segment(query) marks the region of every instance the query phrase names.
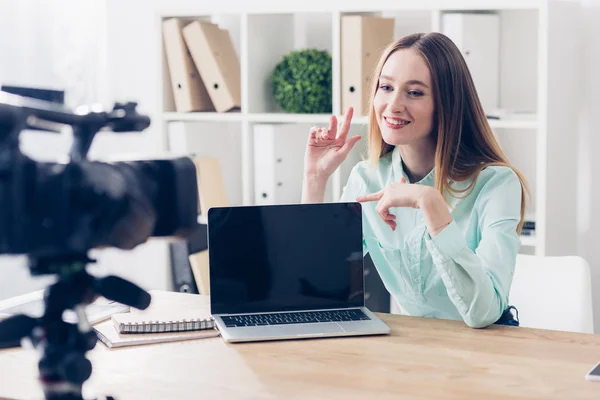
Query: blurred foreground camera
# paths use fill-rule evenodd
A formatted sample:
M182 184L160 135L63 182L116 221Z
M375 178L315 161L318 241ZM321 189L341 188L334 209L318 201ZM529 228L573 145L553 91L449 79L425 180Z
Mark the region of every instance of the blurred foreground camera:
M129 250L153 236L184 236L197 225L196 175L193 163L189 158L159 160L107 163L87 161L85 157L96 132L105 126L116 132L144 130L150 124L150 119L137 113L133 104L118 105L110 112L86 111L74 114L52 103L29 100L0 93L0 253L13 254L27 254L38 257L59 254L84 252L92 248L108 246ZM18 138L20 131L29 125L42 126L49 121L73 125L74 140L69 163L61 164L35 162L20 152Z
M91 376L92 367L84 354L95 346L97 338L87 319L84 307L100 296L141 309L148 307L151 299L148 293L134 284L116 276L97 278L87 273L86 266L95 261L88 258L88 251L94 248L107 247L131 249L152 237L178 236L185 237L197 228L197 187L195 166L189 158L108 163L88 161L86 157L96 133L103 129L115 132L142 131L150 125L150 119L136 111L136 103L117 104L109 111L86 107L71 110L61 105L0 92L0 254L27 254L31 275L57 275L57 281L45 290L44 315L39 318L17 315L0 322L0 344L18 342L26 337L41 353L39 365L40 383L47 399L82 399L82 384ZM72 127L73 143L65 163L38 162L24 155L19 149L19 135L23 129L40 129L57 133L65 124ZM78 320L75 324L65 322L62 317L65 310L74 310Z

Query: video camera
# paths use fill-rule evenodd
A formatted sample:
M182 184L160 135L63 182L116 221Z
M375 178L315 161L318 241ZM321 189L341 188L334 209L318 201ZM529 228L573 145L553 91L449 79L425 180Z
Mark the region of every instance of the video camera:
M163 160L106 163L84 160L96 132L105 127L115 132L142 131L150 125L150 118L136 113L135 104L118 104L109 112L80 109L74 112L53 103L32 100L0 92L0 254L27 254L35 257L84 252L92 248L108 246L124 249L131 249L153 236L182 236L190 232L197 224L197 207L196 174L193 162L186 158ZM19 148L19 134L24 129L43 126L49 122L73 125L73 143L69 156L70 162L63 164L37 162L24 155Z
M136 111L136 103L115 104L112 110L104 111L95 107L82 107L72 110L62 105L0 92L0 254L27 254L31 275L55 274L59 279L45 291L43 317L37 318L19 314L0 322L0 344L28 338L42 354L39 365L41 384L47 399L81 399L81 387L91 374L91 364L84 354L96 345L95 333L88 323L84 308L99 296L142 309L150 305L150 295L134 284L116 276L97 278L87 273L86 266L93 261L86 255L92 248L111 247L131 249L152 237L185 237L197 228L197 186L195 166L189 158L107 163L86 160L87 153L97 132L103 129L118 132L142 131L150 125L150 119ZM73 142L66 163L37 162L23 154L19 146L19 134L27 128L59 132L57 126L72 126ZM74 310L79 318L77 324L66 323L62 317L64 310Z

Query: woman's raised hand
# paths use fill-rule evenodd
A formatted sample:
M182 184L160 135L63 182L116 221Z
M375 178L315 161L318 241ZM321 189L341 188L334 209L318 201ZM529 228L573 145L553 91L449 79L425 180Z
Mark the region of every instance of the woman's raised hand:
M337 126L338 122L335 115L331 115L328 129L320 127L312 127L310 133L305 154L304 171L306 177L313 179L326 181L341 164L346 158L348 154L353 147L361 138L360 136L354 136L349 139L347 139L351 124L351 120L353 115L353 109L351 106L346 112L343 124L338 132Z

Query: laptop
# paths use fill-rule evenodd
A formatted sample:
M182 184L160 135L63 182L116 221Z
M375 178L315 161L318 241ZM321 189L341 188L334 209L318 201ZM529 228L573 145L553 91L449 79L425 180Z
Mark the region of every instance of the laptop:
M267 205L255 206L211 207L208 212L208 241L211 313L224 340L230 342L383 334L390 333L390 328L365 307L361 207L359 203L324 203L319 204Z

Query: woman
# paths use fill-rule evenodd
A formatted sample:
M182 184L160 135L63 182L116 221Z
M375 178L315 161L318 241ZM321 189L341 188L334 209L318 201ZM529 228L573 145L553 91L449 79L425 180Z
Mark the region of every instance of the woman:
M450 39L439 33L410 35L395 42L384 51L374 74L369 119L368 162L361 162L353 168L341 200L363 202L363 251L370 253L384 283L403 311L410 315L462 320L471 327L480 328L494 323L517 324L508 307L508 296L520 242L519 235L524 216L526 184L523 176L510 165L490 129L466 64L460 52ZM303 202L323 202L327 179L339 166L360 137L347 138L353 111L349 108L338 136L336 118L332 115L328 129L313 127L310 132L305 158Z

